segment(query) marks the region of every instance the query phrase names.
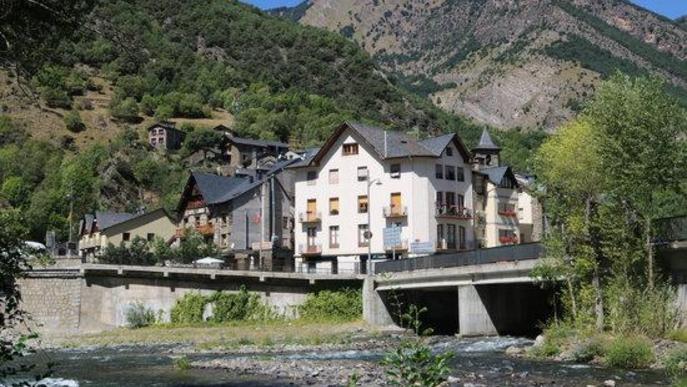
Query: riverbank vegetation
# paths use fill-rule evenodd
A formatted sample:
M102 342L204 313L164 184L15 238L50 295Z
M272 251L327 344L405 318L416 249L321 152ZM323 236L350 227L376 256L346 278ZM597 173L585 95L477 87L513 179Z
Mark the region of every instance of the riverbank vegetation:
M562 283L556 301L564 310L545 327L544 341L531 350L534 356L559 357L582 361L597 360L614 367L643 368L655 362L654 341L670 337L682 317L674 306L676 294L656 258L657 250L661 245L661 230L657 221L664 217L684 214L686 207L687 170L683 167L687 162L687 114L675 99L665 93L661 81L649 78L632 78L619 74L605 82L579 117L562 128L542 145L535 158L536 174L542 186L540 191L551 227L545 241L547 258L533 274L545 284Z

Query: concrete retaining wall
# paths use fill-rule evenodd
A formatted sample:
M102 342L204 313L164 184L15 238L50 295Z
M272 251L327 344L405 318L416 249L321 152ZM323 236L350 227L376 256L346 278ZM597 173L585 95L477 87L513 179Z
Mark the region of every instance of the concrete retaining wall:
M50 332L73 333L79 331L80 320L81 290L84 282L83 277L75 273L59 273L50 276L30 277L19 280L19 285L22 296L22 308L31 315L30 325L40 331Z

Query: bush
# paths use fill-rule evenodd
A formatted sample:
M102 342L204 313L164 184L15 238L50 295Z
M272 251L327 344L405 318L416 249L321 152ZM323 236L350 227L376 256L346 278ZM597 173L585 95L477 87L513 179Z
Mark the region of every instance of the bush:
M606 351L606 343L603 337L599 336L592 336L575 347L573 353L573 358L572 360L579 363L583 363L591 361L596 358L604 355Z
M625 337L621 336L614 339L608 347L607 352L605 357L605 361L608 366L626 369L630 369L647 368L654 360L653 347L652 342L645 337L639 336L633 336Z
M673 331L669 333L668 337L669 339L681 342L687 343L687 329L681 328L683 329L678 329Z
M433 387L441 385L446 379L450 371L448 361L453 357L453 353L447 352L442 354L434 355L429 347L419 341L406 341L395 350L386 354L382 362L387 367L387 382L392 385L403 386L420 386Z
M111 115L116 118L124 121L134 123L139 121L138 110L138 105L134 99L129 97L124 99L120 101L113 101L111 108Z
M362 295L361 290L348 288L336 291L323 290L313 294L308 295L306 301L298 308L299 316L304 319L313 320L324 320L351 321L360 319L362 315Z
M178 299L171 311L171 322L175 324L191 324L203 322L203 315L205 307L208 301L207 298L198 293L186 293L182 298Z
M126 312L126 317L127 323L129 327L135 329L149 326L155 323L156 319L155 314L152 309L146 307L141 303L136 303L128 308Z
M674 378L678 378L687 376L687 348L681 348L671 351L666 357L664 361L664 365L667 373Z
M214 304L213 311L212 322L221 323L233 321L252 320L261 320L270 319L276 317L270 308L264 304L258 295L254 293L249 293L242 284L239 292L234 294L219 292L216 293L208 300Z
M576 332L570 323L566 322L557 322L545 327L543 334L544 339L541 344L531 348L530 355L540 358L546 358L555 356L561 353L563 349L574 336Z
M80 114L76 111L69 111L64 117L64 121L67 129L73 132L80 132L86 129L85 125L82 120Z
M187 370L191 368L191 365L189 360L187 356L182 356L180 357L175 359L174 362L174 366L176 369L183 370Z
M67 109L71 107L71 98L66 91L49 87L42 87L40 91L41 98L45 101L48 107L55 108L62 108Z

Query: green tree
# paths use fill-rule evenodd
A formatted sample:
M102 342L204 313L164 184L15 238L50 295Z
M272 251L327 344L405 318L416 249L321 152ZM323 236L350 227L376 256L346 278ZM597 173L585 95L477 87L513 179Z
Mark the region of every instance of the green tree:
M192 132L188 133L183 146L189 155L198 151L203 151L205 156L208 151L221 145L223 138L223 134L220 133L211 129L199 129Z
M603 263L599 235L595 223L598 216L598 209L605 185L605 175L601 165L598 136L593 126L587 120L579 120L565 126L543 144L535 156L535 165L537 176L546 188L546 208L553 220L554 228L546 240L548 261L538 269L537 274L553 277L561 276L565 278L573 318L578 316L575 283L581 278L591 277L591 284L595 293L594 302L595 325L597 330L602 330L604 326L604 314L601 272Z
M64 119L65 125L67 129L73 132L80 132L86 129L85 125L82 120L80 114L76 111L70 111L65 114Z
M3 183L0 189L0 196L9 202L9 204L15 207L19 207L25 204L30 194L29 188L21 177L13 176L6 179Z
M628 222L635 223L644 240L644 250L646 257L646 274L649 288L653 288L656 277L652 224L657 215L662 213L660 196L667 191L675 191L687 177L685 150L685 136L687 132L687 115L675 99L665 93L663 82L656 78L636 78L617 74L601 86L585 113L591 122L600 132L599 143L602 166L608 180L608 193L624 207Z

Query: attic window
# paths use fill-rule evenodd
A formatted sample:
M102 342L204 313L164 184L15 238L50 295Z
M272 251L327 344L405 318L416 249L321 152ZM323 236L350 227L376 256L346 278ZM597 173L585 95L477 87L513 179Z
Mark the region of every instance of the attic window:
M352 143L354 144L344 144L343 147L343 154L344 156L353 155L357 155L359 151L358 150L358 144Z
M447 147L446 150L446 155L450 157L451 156L453 156L453 149L451 147Z
M400 142L403 144L407 144L409 142L406 140L401 140Z

